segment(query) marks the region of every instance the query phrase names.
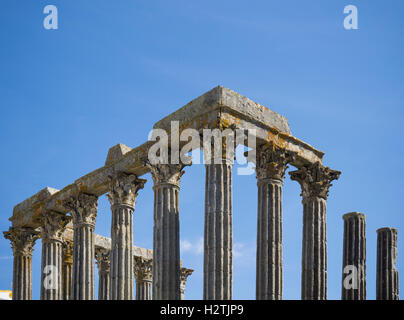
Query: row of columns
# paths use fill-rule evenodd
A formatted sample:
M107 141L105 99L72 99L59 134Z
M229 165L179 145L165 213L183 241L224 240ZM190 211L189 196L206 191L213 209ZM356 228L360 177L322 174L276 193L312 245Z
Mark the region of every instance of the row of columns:
M53 260L55 263L51 268L45 269L41 279L41 299L48 300L72 300L71 292L73 277L73 243L69 241L60 240L60 242L48 242L45 246L43 257L46 261ZM12 242L14 256L13 275L13 300L32 300L32 254L35 242L40 236L38 232L30 228L22 228L20 229L13 229L4 233L6 238ZM145 259L141 257L134 257L133 268L134 276L136 280L136 300L152 300L152 259ZM110 262L111 258L110 254L111 250L100 248L95 248L95 258L99 272L98 300L110 300ZM185 290L187 278L193 273L193 269L181 268L180 277L180 298L183 300L185 296ZM61 266L61 277L57 277L56 267ZM59 250L59 244L61 244L61 250ZM58 254L60 258L55 258ZM45 280L47 276L49 279Z
M258 146L256 167L258 191L257 256L257 273L256 299L282 299L283 290L282 225L282 185L288 163L294 162L296 154L270 144ZM154 181L154 218L153 261L147 279L152 275L152 285L149 280L139 281L139 297L151 297L157 300L180 300L182 295L179 241L179 185L185 164L153 164L146 162ZM233 253L232 212L232 158L223 153L220 159L215 159L206 165L204 252L204 299L228 300L232 298L232 257ZM302 300L321 300L327 298L327 268L326 203L331 182L339 178L340 172L316 163L303 165L297 170L289 172L291 179L301 184L303 209ZM111 180L109 197L112 213L111 235L112 241L110 256L109 277L105 267L100 275L101 298L128 300L133 299L133 215L137 193L147 181L125 173L117 173ZM94 299L94 230L97 211L97 196L81 193L64 204L72 212L74 231L72 288L71 298L79 300ZM56 212L46 212L43 223L43 267L50 264L62 269L62 261L55 258L62 249L62 243L58 237L65 224L64 216ZM393 269L394 243L396 236L392 233L382 239L378 253L381 257L379 282L388 284L390 293L397 284L397 272ZM357 244L363 231L362 226L346 222L346 227L355 238L346 236L347 253ZM363 247L354 258L360 270L363 257ZM60 298L62 293L55 291L50 297L44 292L43 298ZM101 252L97 259L99 266L103 266L102 257ZM380 289L379 297L389 296ZM353 263L348 253L346 263Z

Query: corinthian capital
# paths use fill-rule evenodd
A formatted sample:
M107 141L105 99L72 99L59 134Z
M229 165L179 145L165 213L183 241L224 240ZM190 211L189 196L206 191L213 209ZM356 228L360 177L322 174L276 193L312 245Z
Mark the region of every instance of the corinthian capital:
M55 240L62 241L63 237L62 236L66 226L70 222L71 217L65 215L65 214L54 211L47 211L42 214L41 221L42 241L50 241Z
M63 263L68 264L72 264L73 262L73 242L71 241L64 241L63 244Z
M134 207L136 198L139 190L143 189L144 185L147 180L143 179L139 179L136 175L130 174L121 173L117 173L114 177L110 177L110 190L107 196L109 200L111 205L119 205L124 204L129 206Z
M181 268L180 279L180 283L181 299L184 299L184 297L186 286L187 279L194 271L195 270L185 268Z
M256 162L256 174L258 180L271 179L276 179L281 181L284 179L286 170L288 168L287 164L293 161L296 157L296 153L283 149L278 147L273 144L265 144L257 147Z
M144 281L152 281L152 260L150 259L145 259L141 257L135 257L134 260L134 272L136 280L141 282Z
M307 199L311 197L318 197L322 198L326 200L328 196L329 189L332 181L338 179L341 173L340 171L333 170L328 167L325 167L318 162L307 166L304 166L299 169L295 171L289 172L291 179L296 181L300 183L302 190L302 194L303 200Z
M176 164L150 164L152 163L146 160L145 165L150 169L153 180L155 186L161 184L171 184L179 186L181 176L184 174L183 168L189 164L182 164L184 163Z
M36 240L40 237L40 233L31 228L15 228L11 227L8 231L3 232L5 238L10 240L14 255L15 256L31 256L32 254L34 245Z
M109 273L110 271L110 251L109 249L101 248L97 248L99 247L95 248L95 258L97 262L97 265L100 272L104 272Z
M181 273L180 278L182 283L183 282L185 283L187 279L194 271L193 269L181 268Z
M79 193L78 196L72 197L68 200L64 201L63 205L67 208L71 210L71 212L75 226L84 225L88 225L92 227L95 227L97 212L98 204L98 200L97 196L83 193Z

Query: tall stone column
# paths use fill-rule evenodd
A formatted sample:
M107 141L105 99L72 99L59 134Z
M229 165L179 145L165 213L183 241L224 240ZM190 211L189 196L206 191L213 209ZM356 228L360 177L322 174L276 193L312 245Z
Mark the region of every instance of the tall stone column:
M94 300L95 295L94 276L94 263L95 256L94 249L94 232L96 220L98 203L98 199L96 196L83 193L81 193L77 196L73 197L69 200L64 202L65 206L70 209L73 217L74 238L73 261L72 290L71 295L71 300Z
M326 222L326 202L331 181L338 179L340 172L323 166L318 162L315 164L304 166L298 170L290 172L291 179L299 182L302 188L303 218L302 271L302 300L323 300L327 299L327 257Z
M112 215L111 232L111 266L110 279L111 283L110 290L110 296L111 300L133 300L133 213L135 206L135 201L139 190L143 188L146 180L137 178L137 176L123 173L118 173L111 179L110 190L108 196L111 206Z
M154 228L153 251L153 288L152 292L153 300L180 300L180 251L179 228L179 189L180 179L184 172L184 164L152 164L148 161L146 164L150 169L154 184Z
M282 149L277 148L272 145L263 145L257 148L256 167L256 173L258 189L258 210L257 233L257 250L256 273L256 300L281 300L283 293L283 257L282 222L282 190L283 182L288 163L292 161L295 155Z
M357 212L346 213L343 217L344 223L343 263L342 284L342 300L366 300L366 217L364 214Z
M204 300L232 300L233 244L232 203L232 174L233 158L226 156L223 150L222 158L215 158L214 156L206 166L205 205L204 244L204 292L203 296Z
M134 273L136 281L136 300L152 300L152 266L153 262L149 258L149 260L138 257L134 257Z
M110 300L110 250L102 248L95 248L95 256L97 263L99 274L98 296L98 300Z
M187 278L194 272L194 270L185 268L181 268L181 279L180 288L181 296L181 300L185 300L185 294Z
M72 279L73 261L73 242L69 241L65 241L63 244L63 251L62 274L62 299L65 300L70 300L71 294Z
M12 286L13 300L32 300L32 253L35 242L40 236L38 232L31 228L12 228L8 231L4 232L4 237L10 241L12 246L14 259L13 264L13 281Z
M393 228L382 228L377 230L377 263L376 296L376 300L399 300L399 284L398 271L395 266L397 259L397 238L398 230Z
M46 211L41 218L42 255L41 290L41 300L63 300L62 270L63 248L63 240L62 235L65 228L70 219L64 214L54 211Z

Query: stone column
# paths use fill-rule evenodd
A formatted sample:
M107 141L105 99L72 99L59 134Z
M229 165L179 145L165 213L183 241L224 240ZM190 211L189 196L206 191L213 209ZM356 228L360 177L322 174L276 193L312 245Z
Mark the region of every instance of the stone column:
M134 257L134 273L136 281L136 300L152 300L152 266L153 262L150 258L149 260L139 257Z
M179 189L180 179L183 174L184 164L152 164L149 162L145 163L151 171L154 184L154 228L153 251L153 291L152 289L153 300L180 300L180 252L179 229Z
M256 273L256 300L281 300L283 293L283 255L282 232L282 190L283 182L288 163L292 161L295 155L282 149L277 148L272 145L264 145L257 148L256 167L256 173L258 189L258 210L257 233L257 250Z
M343 262L342 285L342 300L366 300L366 217L364 214L357 212L351 212L353 213L348 213L343 216L344 224Z
M110 250L102 248L95 248L95 256L97 263L99 275L98 296L98 300L110 300Z
M111 300L133 300L133 214L137 192L144 187L146 180L137 178L137 176L123 173L118 173L111 179L110 190L108 196L111 206L112 215L111 232L111 266L110 279L111 283L110 290L110 296Z
M65 300L70 300L71 294L72 279L73 259L73 242L69 241L65 241L63 244L63 252L62 275L62 299Z
M298 170L290 172L291 179L299 182L302 188L303 218L302 271L302 300L323 300L327 299L327 254L326 231L326 202L331 181L338 179L340 172L323 166L318 162L315 164L304 166Z
M79 195L64 202L65 206L70 209L73 217L74 238L73 261L73 268L72 285L71 300L94 300L94 293L95 289L94 282L94 263L95 256L94 249L94 232L96 220L98 203L97 204L98 199L97 196L81 193Z
M217 158L213 157L206 165L205 207L204 240L204 289L203 300L232 300L232 294L233 241L232 218L232 174L233 158L226 156L223 151L222 157Z
M41 290L41 300L63 300L62 269L63 247L63 240L62 235L66 225L71 219L64 214L54 211L46 211L41 218L42 255Z
M377 230L377 275L376 300L399 300L399 284L398 271L395 266L397 259L397 236L398 230L393 228L382 228Z
M4 237L10 240L12 246L14 259L13 264L12 300L32 300L32 254L35 241L40 237L38 232L31 228L12 228L8 231L4 232Z
M181 268L181 279L180 288L181 296L181 300L185 300L185 294L187 278L194 272L194 270L185 268Z

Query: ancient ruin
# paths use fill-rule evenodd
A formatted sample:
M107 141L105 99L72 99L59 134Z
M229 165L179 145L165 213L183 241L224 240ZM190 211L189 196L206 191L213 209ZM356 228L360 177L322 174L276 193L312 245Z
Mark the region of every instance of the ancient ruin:
M15 206L11 220L12 225L5 235L11 242L14 254L13 277L13 300L32 299L32 251L36 240L42 238L42 278L41 299L57 299L90 300L95 298L94 267L96 261L99 271L98 299L133 300L135 287L137 300L184 299L186 280L193 270L181 267L179 229L180 225L178 205L181 179L186 164L152 163L146 158L153 141L148 141L133 149L120 144L110 149L104 166L78 179L61 190L46 188ZM155 124L153 128L171 131L171 121L179 121L179 131L187 129L252 130L257 147L248 153L248 160L256 164L258 203L256 281L256 299L283 299L282 187L287 165L294 166L297 170L290 172L291 179L300 183L303 209L302 299L327 299L326 203L331 182L339 178L340 172L324 166L321 160L325 154L292 135L286 118L226 88L219 86L197 98ZM206 164L205 222L204 231L204 272L203 299L232 300L233 271L232 194L232 178L233 158L223 152L218 162ZM155 196L153 250L133 246L133 216L136 200L145 186L145 180L140 177L151 172ZM398 297L398 285L394 263L384 264L386 257L393 261L396 254L396 233L390 234L379 232L380 241L379 255L378 298L389 299ZM361 215L350 214L345 221L344 264L352 264L362 270L360 274L364 276L364 220ZM107 193L111 206L111 239L94 234L97 215L97 199ZM359 294L353 294L343 291L343 299L365 299L365 278L362 276ZM50 286L45 280L49 267L63 271L55 273ZM240 142L248 147L248 139ZM203 148L199 145L192 148Z

